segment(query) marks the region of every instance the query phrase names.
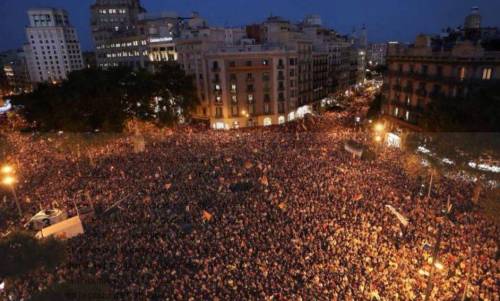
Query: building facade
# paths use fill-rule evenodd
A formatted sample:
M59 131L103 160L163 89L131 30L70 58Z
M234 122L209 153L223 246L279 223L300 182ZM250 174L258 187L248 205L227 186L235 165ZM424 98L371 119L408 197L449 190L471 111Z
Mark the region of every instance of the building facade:
M466 96L468 91L479 84L500 84L500 49L485 49L484 45L489 43L485 39L469 40L465 31L459 29L448 36L434 37L422 35L417 36L415 44L408 47L395 43L389 45L387 61L388 73L384 81L383 92L383 102L381 113L386 119L399 126L419 131L421 127L419 120L426 112L427 105L434 99L444 96L450 98ZM477 16L473 18L467 18L467 22L476 24ZM496 41L500 41L499 36Z
M15 50L10 50L0 53L0 64L1 68L0 72L3 72L8 84L8 91L3 91L9 94L16 94L29 91L31 90L31 83L27 64L26 59L26 55L22 49L17 49Z
M262 23L250 25L245 28L214 28L199 20L188 26L184 26L176 43L178 61L186 73L194 76L200 105L193 114L194 118L207 120L213 128L222 129L280 124L302 116L318 107L321 100L337 92L339 88L349 88L350 55L351 45L347 39L330 30L321 27L321 19L317 16L309 16L303 22L295 24L278 17L270 17ZM357 76L358 60L356 56L355 67Z
M370 66L383 66L386 64L387 48L387 43L373 43L368 46L367 53L367 65Z
M30 79L33 83L48 82L58 82L67 78L67 74L75 70L79 70L83 68L83 58L77 33L73 26L70 24L67 12L61 9L45 8L38 9L30 9L28 13L30 24L26 29L26 34L28 42L24 48Z

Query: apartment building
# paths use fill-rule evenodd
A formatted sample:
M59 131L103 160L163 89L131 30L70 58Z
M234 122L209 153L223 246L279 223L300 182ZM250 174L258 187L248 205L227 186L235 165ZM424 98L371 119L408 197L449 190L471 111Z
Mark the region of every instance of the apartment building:
M425 114L427 105L435 99L443 96L451 98L465 96L471 88L480 84L500 84L500 49L491 46L499 43L493 43L491 39L500 40L500 35L491 35L487 38L480 35L481 29L477 22L477 10L473 9L472 16L467 17L465 27L450 31L445 35L436 36L418 35L414 44L408 47L395 43L389 44L387 63L389 71L384 81L383 92L383 103L381 112L386 119L399 126L416 130L420 130L419 118Z
M30 24L26 29L27 44L23 48L25 55L31 82L35 83L46 82L58 82L67 78L67 74L75 70L79 70L83 68L83 58L77 33L73 26L71 26L67 12L61 9L47 8L28 9Z

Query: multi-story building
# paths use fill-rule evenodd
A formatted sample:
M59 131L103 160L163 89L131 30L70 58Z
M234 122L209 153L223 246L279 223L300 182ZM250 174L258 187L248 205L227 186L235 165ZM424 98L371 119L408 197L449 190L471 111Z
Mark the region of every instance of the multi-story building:
M57 82L66 79L67 74L75 70L79 70L83 68L83 60L80 45L76 31L70 24L67 12L61 9L47 8L41 8L37 9L30 9L28 13L30 24L26 29L28 43L24 46L30 78L33 83L48 82Z
M92 31L96 52L98 66L102 68L121 66L127 66L135 69L144 68L154 71L155 62L176 61L175 39L180 33L180 27L188 18L180 18L176 13L166 12L150 14L142 7L139 0L97 0L95 4L91 6L92 18Z
M140 4L140 0L97 0L91 7L91 27L93 40L96 51L96 59L99 67L105 67L118 65L117 61L123 62L127 65L137 66L142 64L143 48L142 46L143 38L139 37L138 31L139 15L146 11ZM120 52L120 57L117 56Z
M408 47L395 43L389 44L387 61L388 73L384 81L383 92L383 103L381 112L385 119L395 125L416 130L421 129L419 119L426 111L426 107L434 99L444 96L451 98L466 95L470 89L480 83L487 83L500 84L500 49L491 47L491 45L499 45L500 37L496 37L496 43L473 35L474 39L467 39L469 27L473 25L476 30L480 31L476 21L478 20L477 11L473 11L473 17L467 16L465 29L459 29L444 36L432 36L418 35L415 44Z
M1 69L0 72L3 72L7 81L8 87L8 93L20 93L31 90L31 86L29 74L27 66L25 52L21 49L17 49L15 50L10 50L0 53L0 65Z
M278 17L271 17L262 23L249 26L245 29L235 28L223 29L210 27L198 17L191 20L191 25L184 26L176 45L178 56L178 61L186 72L194 77L201 106L192 114L195 118L208 120L213 128L223 129L251 126L279 124L295 119L319 106L319 101L336 92L340 88L348 88L349 72L349 57L351 45L346 38L340 36L333 31L321 27L321 19L316 16L309 16L303 23L295 24Z
M367 60L368 66L382 66L386 64L387 48L387 43L373 43L368 46L367 53Z

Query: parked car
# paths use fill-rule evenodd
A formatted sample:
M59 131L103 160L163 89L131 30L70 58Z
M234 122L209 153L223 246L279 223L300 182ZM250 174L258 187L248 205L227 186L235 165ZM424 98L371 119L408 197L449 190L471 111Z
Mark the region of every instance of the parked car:
M31 230L40 230L51 225L55 224L67 219L67 213L61 210L57 209L50 209L48 210L43 210L34 215L25 225L25 227Z

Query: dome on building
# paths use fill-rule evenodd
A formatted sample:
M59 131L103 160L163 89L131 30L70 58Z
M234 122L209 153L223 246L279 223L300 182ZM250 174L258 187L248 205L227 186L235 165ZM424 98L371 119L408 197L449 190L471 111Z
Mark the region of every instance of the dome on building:
M471 8L471 12L465 19L464 29L479 29L481 26L481 16L479 12L479 8L477 7L473 7Z

